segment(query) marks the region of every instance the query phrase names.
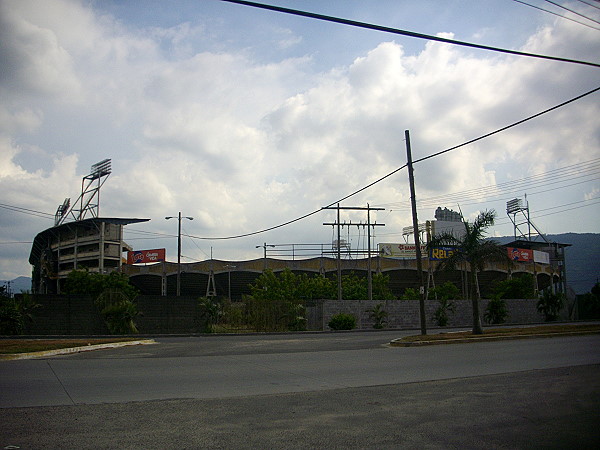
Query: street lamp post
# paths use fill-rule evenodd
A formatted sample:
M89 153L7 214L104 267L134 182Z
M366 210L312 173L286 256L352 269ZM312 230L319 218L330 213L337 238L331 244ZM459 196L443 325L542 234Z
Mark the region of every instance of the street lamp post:
M176 296L180 296L181 278L181 222L182 218L193 220L193 217L186 216L182 217L181 212L179 212L177 217L173 216L168 216L164 218L167 220L174 218L178 218L178 245L177 268L176 291Z
M224 266L228 269L228 295L230 303L232 301L231 292L231 269L234 268L235 270L236 266L235 265L231 265L229 264Z
M275 245L268 245L265 243L262 245L257 245L256 248L263 248L264 250L264 270L268 269L267 268L267 247L275 248Z

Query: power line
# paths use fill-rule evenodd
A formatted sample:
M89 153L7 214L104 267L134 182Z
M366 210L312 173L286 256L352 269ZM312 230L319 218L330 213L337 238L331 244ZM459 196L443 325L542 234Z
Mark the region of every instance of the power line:
M560 8L579 16L596 23L600 24L600 22L594 19L588 17L576 11L559 4L553 1L549 0L545 0L546 2L554 5Z
M599 178L588 179L540 191L529 192L532 188L541 187L563 183L582 178L586 178L596 175L600 172L600 157L599 159L583 162L516 180L478 188L455 192L438 196L429 197L418 200L419 207L426 207L432 205L451 202L461 202L483 197L485 200L477 201L470 204L481 203L490 197L496 197L520 190L527 190L528 194L542 193L557 189L561 189L572 186L597 180ZM402 207L408 209L410 205L408 201L379 204L378 206L393 206Z
M512 0L515 2L531 7L562 18L585 26L600 31L600 28L594 26L563 15L557 13L526 2L519 0ZM595 20L585 17L589 20L596 22Z
M514 127L521 124L569 104L594 93L600 90L600 86L560 104L533 115L504 127L474 139L450 148L413 161L415 164L442 154L449 152L478 141Z
M54 219L54 215L47 213L16 206L0 203L0 208L8 209L9 210L38 217L50 219Z
M441 42L456 45L509 54L520 56L539 58L549 60L600 67L600 64L572 59L530 53L471 43L420 33L372 24L309 12L253 2L242 0L220 0L226 2L284 13L299 16L357 27L399 35Z
M555 110L600 90L600 87L594 89L562 103L509 125L466 142L450 148L413 161L414 164L454 150L509 129L528 121ZM320 212L323 208L320 208L295 219L290 220L284 223L253 232L230 236L220 237L204 237L188 235L189 238L204 240L228 240L252 236L277 229L305 219ZM406 164L398 168L367 185L340 199L330 203L325 207L330 207L362 192L388 178L408 166Z

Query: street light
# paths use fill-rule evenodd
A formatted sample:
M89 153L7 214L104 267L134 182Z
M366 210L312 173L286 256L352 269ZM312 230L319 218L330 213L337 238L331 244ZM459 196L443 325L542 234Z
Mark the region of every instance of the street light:
M177 217L173 216L168 216L164 218L167 220L174 218L178 218L178 248L177 269L176 292L176 296L180 296L181 276L181 222L182 218L193 220L193 217L186 216L182 217L181 212L179 212Z
M234 265L227 264L227 265L223 266L228 269L228 295L230 303L232 299L231 296L231 271L232 267L234 269L237 267Z
M256 248L263 248L264 250L264 270L266 270L267 266L267 247L275 248L275 245L268 245L265 243L262 245L257 245Z

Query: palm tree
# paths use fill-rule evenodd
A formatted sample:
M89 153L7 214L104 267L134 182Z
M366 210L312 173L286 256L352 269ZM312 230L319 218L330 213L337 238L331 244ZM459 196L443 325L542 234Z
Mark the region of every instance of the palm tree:
M502 262L511 263L505 248L494 241L485 239L486 229L493 224L497 213L493 210L480 212L475 220L471 223L463 219L465 230L464 236L457 237L451 233L442 233L431 238L427 245L428 250L441 246L450 246L455 247L456 251L452 252L447 259L441 261L438 269L454 270L465 262L468 268L469 284L473 287L469 291L472 302L473 318L473 334L483 334L479 305L481 298L478 279L478 273L483 270L485 262Z

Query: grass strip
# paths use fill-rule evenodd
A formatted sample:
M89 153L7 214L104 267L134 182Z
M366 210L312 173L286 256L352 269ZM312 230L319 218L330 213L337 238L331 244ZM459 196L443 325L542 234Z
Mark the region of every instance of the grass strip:
M600 333L600 324L593 324L591 325L549 325L512 328L514 327L485 329L483 335L474 335L471 331L455 332L444 332L436 334L422 335L411 335L397 340L397 342L445 341L448 341L471 338L476 339L484 337L499 337L545 335L559 334L576 332L579 333Z
M89 345L124 342L138 340L138 338L110 338L70 339L42 339L0 339L0 355L5 355L43 351L62 349L66 348L81 347Z

